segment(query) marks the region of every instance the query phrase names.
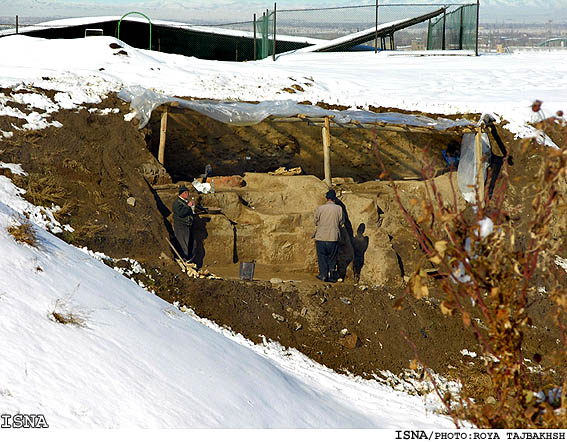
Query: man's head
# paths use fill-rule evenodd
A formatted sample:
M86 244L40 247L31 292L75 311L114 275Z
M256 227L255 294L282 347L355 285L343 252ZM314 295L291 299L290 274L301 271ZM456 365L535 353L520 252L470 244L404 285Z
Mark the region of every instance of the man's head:
M189 195L189 189L184 185L182 185L179 189L178 193L181 198L187 199Z
M329 189L325 196L327 200L329 200L334 201L336 198L336 194L334 190L333 189Z
M532 111L536 113L540 111L541 109L542 101L540 100L536 100L532 103L531 107Z

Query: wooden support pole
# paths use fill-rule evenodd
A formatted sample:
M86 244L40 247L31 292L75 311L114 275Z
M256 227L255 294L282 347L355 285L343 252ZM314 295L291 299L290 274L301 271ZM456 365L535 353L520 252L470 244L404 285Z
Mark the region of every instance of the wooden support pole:
M477 175L477 182L479 195L479 199L482 206L484 203L484 196L485 190L484 181L483 157L482 148L482 128L480 125L477 129L475 140L475 152Z
M160 141L158 155L158 160L160 164L164 165L164 159L166 139L167 124L168 112L168 108L166 107L164 112L162 113L161 120L160 137Z
M324 180L328 187L332 187L331 171L331 167L330 146L331 142L330 131L330 122L329 117L325 117L325 121L322 130L323 147L324 159L324 174L325 178Z

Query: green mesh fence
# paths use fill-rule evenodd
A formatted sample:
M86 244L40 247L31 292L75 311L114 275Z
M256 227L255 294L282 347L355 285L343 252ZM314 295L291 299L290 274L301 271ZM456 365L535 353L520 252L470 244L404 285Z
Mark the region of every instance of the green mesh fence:
M274 28L274 19L275 15L273 11L268 13L268 11L256 20L256 30L257 34L256 41L256 58L261 59L266 58L273 54Z
M379 25L421 16L439 9L444 5L438 4L424 4L414 5L401 2L400 4L384 5L370 5L335 7L311 9L286 9L277 11L277 52L281 53L292 49L293 42L284 40L278 36L284 35L307 41L313 44L320 40L331 40L375 27ZM427 21L406 28L396 32L393 39L388 38L376 40L372 38L362 44L358 43L348 50L358 50L371 49L377 44L379 50L400 49L425 49L428 28Z
M448 10L444 16L430 22L428 27L427 50L476 50L477 4L470 5L464 5L452 10Z

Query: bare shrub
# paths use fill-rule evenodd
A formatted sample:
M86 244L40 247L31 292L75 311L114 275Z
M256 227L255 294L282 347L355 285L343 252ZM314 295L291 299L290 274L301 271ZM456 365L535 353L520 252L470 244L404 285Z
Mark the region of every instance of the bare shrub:
M27 244L33 247L37 247L38 242L35 230L31 222L27 219L22 217L19 221L19 223L10 225L7 230L10 235L18 242Z
M423 172L426 183L426 199L412 202L420 215L414 217L402 203L395 182L391 180L397 200L425 255L425 259L408 284L408 291L418 299L430 295L430 287L436 285L442 292L441 312L446 315L459 315L465 327L472 329L477 339L486 371L492 380L485 398L468 398L466 385L460 398L455 399L445 395L441 398L457 427L466 420L481 428L567 428L567 379L565 362L567 358L567 280L565 272L557 266L557 255L563 246L563 240L552 233L553 223L566 217L563 189L567 173L567 145L560 150L538 147L535 142L526 141L521 154L540 162L536 176L521 192L531 203L531 209L522 219L519 208L504 204L506 191L512 184L506 164L492 198L480 199L477 186L475 205L464 210L457 208L456 191L453 187L453 201L445 202L436 186L431 168L424 164ZM548 372L548 385L535 389L531 382L522 347L525 333L532 324L528 308L541 294L537 282L544 280L546 294L555 306L552 319L564 344L553 357L557 362L553 371ZM434 281L426 269L432 266L437 270ZM539 363L542 355L535 355L534 362ZM376 148L378 159L383 164L379 152Z
M85 327L87 320L87 316L85 312L71 311L75 309L69 306L68 300L62 299L61 298L56 300L55 305L53 309L49 314L50 318L56 322L66 325L72 325L80 327Z

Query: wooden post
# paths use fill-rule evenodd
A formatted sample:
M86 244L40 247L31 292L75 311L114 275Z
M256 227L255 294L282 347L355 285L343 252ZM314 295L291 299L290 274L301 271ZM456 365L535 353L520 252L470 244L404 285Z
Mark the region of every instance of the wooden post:
M19 17L20 16L16 15L16 34L20 33L19 32Z
M331 142L330 133L330 121L328 116L325 117L324 125L322 128L323 150L324 156L324 180L328 187L332 187L331 172L331 167L330 146Z
M160 141L158 155L158 160L160 164L164 165L165 144L166 142L167 121L168 115L168 108L166 107L164 112L162 113L161 120L160 137Z
M478 126L475 141L475 152L477 175L477 182L479 195L479 199L482 206L484 203L484 175L483 164L482 141L482 126Z

